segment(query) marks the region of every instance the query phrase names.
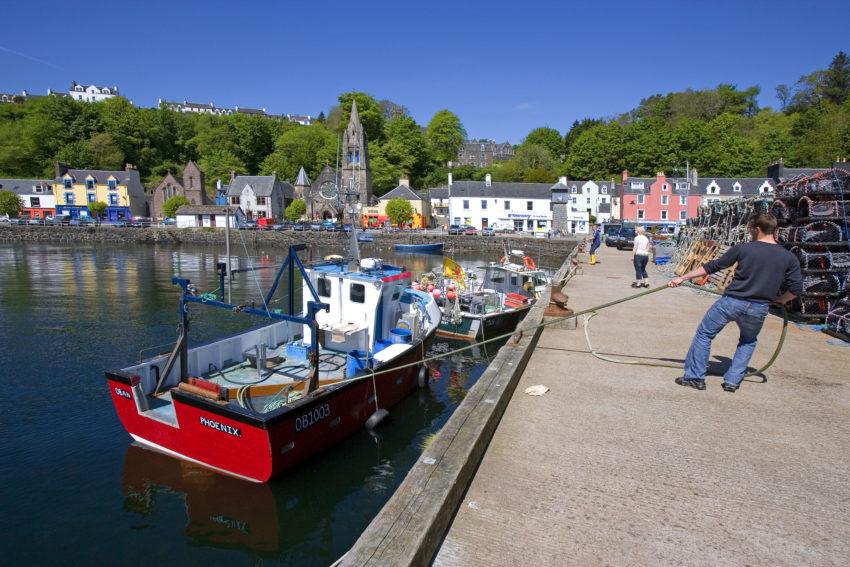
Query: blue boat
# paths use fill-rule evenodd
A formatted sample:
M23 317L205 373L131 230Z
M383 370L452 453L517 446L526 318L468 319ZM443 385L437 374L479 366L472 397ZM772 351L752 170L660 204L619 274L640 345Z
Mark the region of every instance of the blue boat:
M372 234L365 232L357 232L357 241L360 242L373 242L374 238Z
M444 243L440 242L441 243L423 244L395 244L394 247L396 251L406 253L415 253L438 254L443 252Z

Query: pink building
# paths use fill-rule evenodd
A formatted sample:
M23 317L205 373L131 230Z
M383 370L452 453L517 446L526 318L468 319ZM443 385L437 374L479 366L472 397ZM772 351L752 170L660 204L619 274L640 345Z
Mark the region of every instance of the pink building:
M628 171L624 170L622 176L623 181L620 202L620 217L622 221L639 222L643 221L666 222L682 222L696 215L701 199L697 187L691 187L686 178L667 178L663 172L658 172L655 178L629 178Z

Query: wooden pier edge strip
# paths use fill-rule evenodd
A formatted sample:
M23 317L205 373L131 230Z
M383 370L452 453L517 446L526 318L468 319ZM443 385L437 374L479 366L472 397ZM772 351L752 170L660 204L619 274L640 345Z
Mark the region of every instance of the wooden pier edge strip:
M348 566L373 565L427 565L431 563L481 460L542 332L541 324L550 293L547 289L517 329L528 329L516 343L513 336L497 355L408 473L402 483L348 552L337 563ZM559 282L566 278L576 252L575 248L565 261L552 281Z

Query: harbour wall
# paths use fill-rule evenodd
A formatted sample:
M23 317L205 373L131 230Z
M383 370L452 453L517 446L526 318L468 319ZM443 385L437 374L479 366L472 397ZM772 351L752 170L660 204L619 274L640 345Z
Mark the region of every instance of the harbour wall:
M225 245L225 230L209 228L134 228L13 225L0 227L0 242L86 243L135 244L194 244ZM435 233L382 233L374 232L374 244L379 247L397 244L428 244L444 242L446 252L490 251L501 252L506 245L511 249L521 249L533 256L564 256L574 247L576 240L568 238L541 239L510 235L489 237L439 234ZM336 232L250 230L231 233L231 244L241 246L241 238L250 247L263 246L284 248L294 244L312 244L329 247L346 247L351 235Z
M548 288L491 363L443 427L424 451L396 491L348 552L339 560L338 565L430 565L470 482L491 440L541 334L545 308L549 302L550 292ZM577 247L573 246L553 280L560 283L571 277L577 266Z

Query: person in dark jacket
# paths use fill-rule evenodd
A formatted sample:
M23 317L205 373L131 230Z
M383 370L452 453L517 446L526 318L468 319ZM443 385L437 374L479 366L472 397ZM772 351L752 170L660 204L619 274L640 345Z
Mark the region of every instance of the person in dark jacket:
M596 265L597 261L596 253L601 244L601 230L599 226L595 224L591 225L592 235L592 240L590 248L590 265Z
M678 384L704 390L712 340L732 320L738 325L740 332L739 342L731 363L724 376L723 389L728 392L735 392L742 382L757 342L757 338L767 314L771 303L784 305L802 293L802 280L799 259L777 243L774 237L777 221L771 214L759 214L750 221L749 228L752 242L734 245L721 257L669 282L669 287L675 287L688 280L705 276L737 264L734 277L721 298L715 302L705 315L694 337L686 358L684 376L675 380Z

